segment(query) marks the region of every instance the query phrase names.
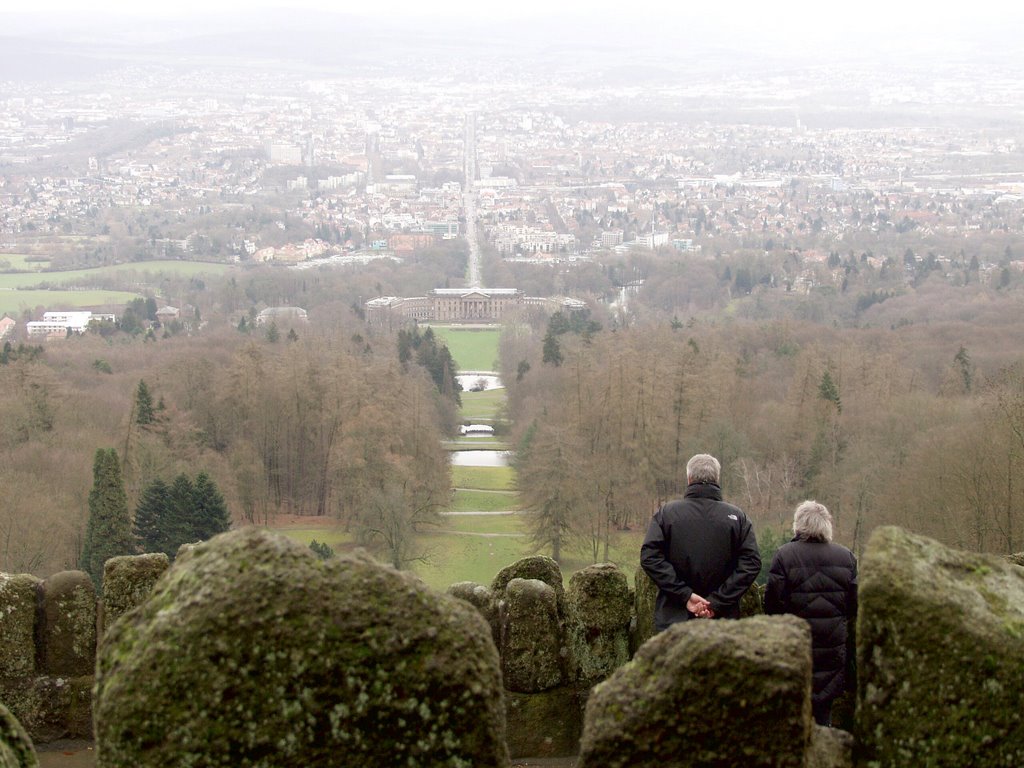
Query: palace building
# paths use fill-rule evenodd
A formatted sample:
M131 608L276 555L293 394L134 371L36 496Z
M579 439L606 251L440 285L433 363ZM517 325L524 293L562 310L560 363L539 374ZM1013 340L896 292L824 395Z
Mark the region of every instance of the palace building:
M509 288L440 288L430 291L426 297L401 298L397 297L379 297L366 302L366 318L369 323L385 325L403 321L430 321L460 323L482 322L487 323L499 322L523 307L544 306L553 311L564 309L569 311L584 309L585 303L576 299L528 297L519 289Z

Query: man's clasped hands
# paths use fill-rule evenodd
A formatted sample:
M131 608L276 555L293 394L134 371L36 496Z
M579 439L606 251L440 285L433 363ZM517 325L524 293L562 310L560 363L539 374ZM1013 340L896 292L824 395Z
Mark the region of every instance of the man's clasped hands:
M715 615L710 603L708 600L694 593L693 593L687 602L686 606L688 611L698 618L705 618L712 619Z

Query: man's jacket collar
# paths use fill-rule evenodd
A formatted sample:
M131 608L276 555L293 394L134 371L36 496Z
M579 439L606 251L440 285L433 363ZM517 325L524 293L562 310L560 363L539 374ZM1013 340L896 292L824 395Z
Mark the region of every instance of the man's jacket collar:
M722 493L721 488L718 484L710 483L693 483L688 485L685 495L686 498L708 498L716 500L722 500Z

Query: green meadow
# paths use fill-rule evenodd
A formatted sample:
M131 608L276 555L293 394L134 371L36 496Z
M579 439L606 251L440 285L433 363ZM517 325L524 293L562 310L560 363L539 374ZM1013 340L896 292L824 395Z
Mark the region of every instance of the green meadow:
M465 371L497 371L498 345L501 330L497 327L477 328L468 328L457 326L440 326L432 325L433 332L445 342L460 370Z
M228 264L167 260L159 261L134 262L96 268L62 271L30 273L12 273L0 274L0 290L20 290L53 286L74 286L86 281L92 284L110 277L129 275L147 275L149 280L162 275L183 276L189 277L202 274L221 274L234 267Z
M14 272L0 273L0 312L12 315L41 306L50 309L72 309L115 304L126 304L140 295L136 292L99 287L107 278L112 286L123 286L126 276L145 276L145 282L151 283L165 275L192 277L196 275L225 272L233 267L225 264L192 262L171 260L165 261L136 262L96 268L55 272ZM0 254L0 261L8 260L14 269L16 257L31 270L34 263L25 261L26 254ZM89 288L79 289L83 284L89 284Z
M14 316L27 309L31 310L41 306L48 310L84 308L97 306L126 304L140 295L124 291L98 290L10 290L0 289L0 315L6 314ZM7 275L0 275L1 279Z
M459 489L498 490L514 490L514 470L510 467L476 467L452 466L452 486Z
M461 412L464 420L496 420L505 403L505 392L503 388L479 392L463 391L460 395L462 406Z
M501 569L524 557L548 553L533 546L525 526L526 518L520 514L502 515L457 515L446 517L443 528L424 532L418 538L418 552L425 560L411 564L411 570L433 588L442 591L452 584L467 581L488 585ZM282 528L277 531L307 546L313 539L328 544L339 553L354 547L351 537L338 527L325 523L324 527ZM609 560L617 564L632 585L639 564L640 532L617 533L609 552ZM561 570L566 584L572 574L594 562L592 551L584 542L573 542L563 552ZM603 559L603 550L599 550L598 558Z
M489 512L513 510L518 508L518 502L514 492L504 491L470 489L460 489L454 491L450 509L454 512Z
M31 271L36 272L49 266L49 260L36 260L42 257L35 256L31 254L15 253L0 253L0 271Z

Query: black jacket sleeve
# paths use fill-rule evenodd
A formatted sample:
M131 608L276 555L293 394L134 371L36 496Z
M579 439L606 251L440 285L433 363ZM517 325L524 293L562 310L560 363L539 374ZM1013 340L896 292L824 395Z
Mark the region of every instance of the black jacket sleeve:
M784 563L777 550L773 558L768 575L764 599L764 605L765 613L769 615L787 613L788 593L786 572Z
M735 569L718 590L708 597L712 608L716 614L722 613L724 609L738 605L739 601L760 573L761 559L752 525L748 519L744 517L740 543L737 555L737 564Z
M680 578L676 570L666 557L666 543L661 522L661 515L660 511L653 516L649 525L648 530L641 548L641 565L643 569L659 589L667 593L679 596L683 602L688 601L694 590Z

